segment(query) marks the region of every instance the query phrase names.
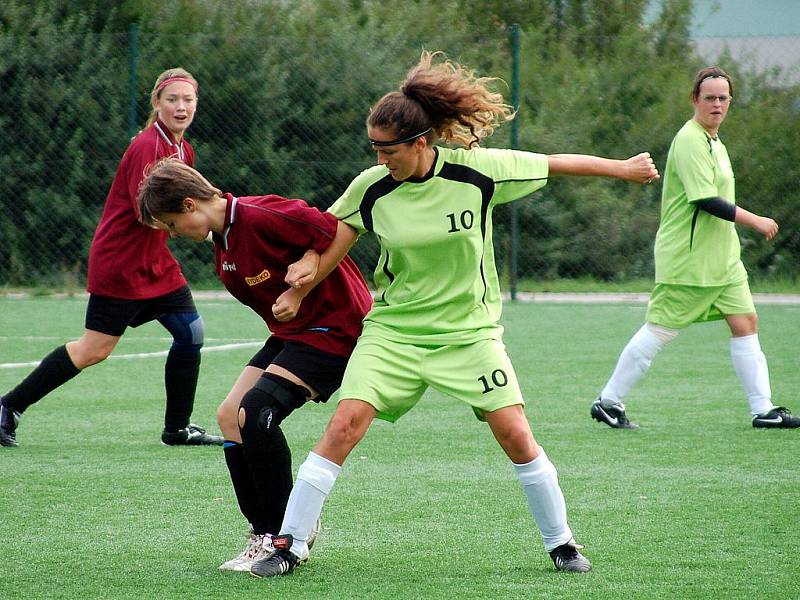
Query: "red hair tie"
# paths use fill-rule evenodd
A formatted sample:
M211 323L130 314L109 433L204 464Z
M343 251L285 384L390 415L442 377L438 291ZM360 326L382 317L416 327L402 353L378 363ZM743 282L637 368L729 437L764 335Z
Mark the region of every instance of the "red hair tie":
M196 81L193 80L184 76L173 76L165 79L160 83L156 86L156 92L160 91L169 84L177 82L185 82L191 84L196 92L198 88Z

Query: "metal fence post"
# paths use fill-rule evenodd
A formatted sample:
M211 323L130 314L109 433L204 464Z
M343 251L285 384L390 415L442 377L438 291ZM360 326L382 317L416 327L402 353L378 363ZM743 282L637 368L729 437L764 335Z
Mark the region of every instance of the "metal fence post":
M129 28L128 37L129 93L128 137L131 138L136 134L137 122L136 106L137 98L137 89L136 89L138 53L138 24L132 23Z
M519 230L517 206L517 202L512 202L510 206L510 263L509 270L510 296L512 301L516 300L517 293L519 250ZM511 29L511 57L512 61L511 94L511 103L515 111L519 111L519 63L520 29L518 24L512 24ZM511 149L518 149L519 121L518 117L511 121Z

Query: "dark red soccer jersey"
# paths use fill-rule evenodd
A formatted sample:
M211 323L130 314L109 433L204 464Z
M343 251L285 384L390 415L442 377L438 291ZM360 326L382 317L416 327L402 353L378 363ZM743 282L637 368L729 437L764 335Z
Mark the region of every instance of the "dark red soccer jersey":
M360 272L351 258L347 257L322 281L304 299L295 318L287 322L278 322L273 315L272 307L278 296L289 288L284 280L289 264L298 261L310 247L321 254L329 247L335 236L338 222L334 216L311 207L301 200L292 200L273 195L235 198L226 193L227 204L224 235L214 235L217 274L232 295L260 315L273 335L281 339L301 342L336 355L349 356L361 331L363 318L371 307L372 297Z
M191 167L194 163L194 151L186 141L176 143L170 131L159 120L135 137L121 160L106 200L104 210L90 247L87 288L90 293L124 299L144 299L157 297L174 291L186 283L179 265L167 246L168 233L143 225L138 220L137 194L139 186L148 167L162 158L175 155Z

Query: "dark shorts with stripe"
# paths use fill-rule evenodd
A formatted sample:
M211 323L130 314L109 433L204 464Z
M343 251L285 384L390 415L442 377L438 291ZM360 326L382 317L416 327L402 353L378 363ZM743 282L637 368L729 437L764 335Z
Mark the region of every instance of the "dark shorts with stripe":
M197 312L190 289L187 284L175 291L155 298L135 300L122 299L90 294L85 320L85 328L112 336L121 336L127 327L137 327L148 322L155 320L164 315L172 313L188 313Z
M270 337L259 351L253 357L247 365L261 369L265 369L271 364L282 367L296 376L319 394L313 401L318 402L326 402L341 385L348 358L323 351L304 343L284 340L274 337Z

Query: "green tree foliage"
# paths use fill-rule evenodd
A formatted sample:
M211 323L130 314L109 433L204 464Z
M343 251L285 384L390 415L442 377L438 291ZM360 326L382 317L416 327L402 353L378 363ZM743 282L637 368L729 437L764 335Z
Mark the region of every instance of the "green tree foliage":
M199 78L200 98L197 116L187 136L197 151L197 165L214 184L237 195L272 193L305 199L322 208L329 206L359 171L375 162L365 140L365 119L371 104L398 85L423 49L440 50L482 75L499 77L495 87L510 100L511 64L509 33L513 23L521 27L521 99L518 117L520 148L547 153L579 152L621 157L649 150L662 171L672 137L691 114L687 91L692 75L702 65L693 53L689 36L692 0L664 0L657 14L649 14L647 0L408 0L392 3L369 0L240 0L236 2L129 0L111 3L94 0L10 0L0 5L0 120L4 133L0 170L10 186L7 207L0 215L0 234L7 257L0 265L0 282L6 286L83 281L89 243L118 161L128 143L129 61L132 49L137 63L135 99L137 123L142 127L149 111L149 94L156 76L167 67L182 66ZM555 179L531 201L517 204L521 229L521 277L552 278L584 276L611 281L652 276L652 241L658 224L660 185L644 187L601 180ZM769 245L744 231L746 265L756 275L798 276L800 238L795 234L796 170L792 157L800 137L797 86L774 89L775 74L755 75L729 60L723 65L737 77L736 100L722 133L733 160L741 204L777 218L784 228L778 242ZM177 242L175 250L193 284L213 281L208 246ZM494 218L499 267L509 247L507 206ZM367 273L375 257L376 242L366 238L353 254ZM509 146L510 125L506 124L485 142L490 146ZM138 46L129 49L128 29L138 27Z
M114 51L120 42L119 36L104 30L93 34L90 16L79 12L69 16L44 4L4 3L0 9L0 122L4 130L0 166L8 193L0 219L0 233L7 258L0 265L0 281L15 284L57 283L56 278L79 281L88 255L88 244L107 188L126 143L123 135L108 132L124 132L125 98L119 91L125 89L126 69Z

